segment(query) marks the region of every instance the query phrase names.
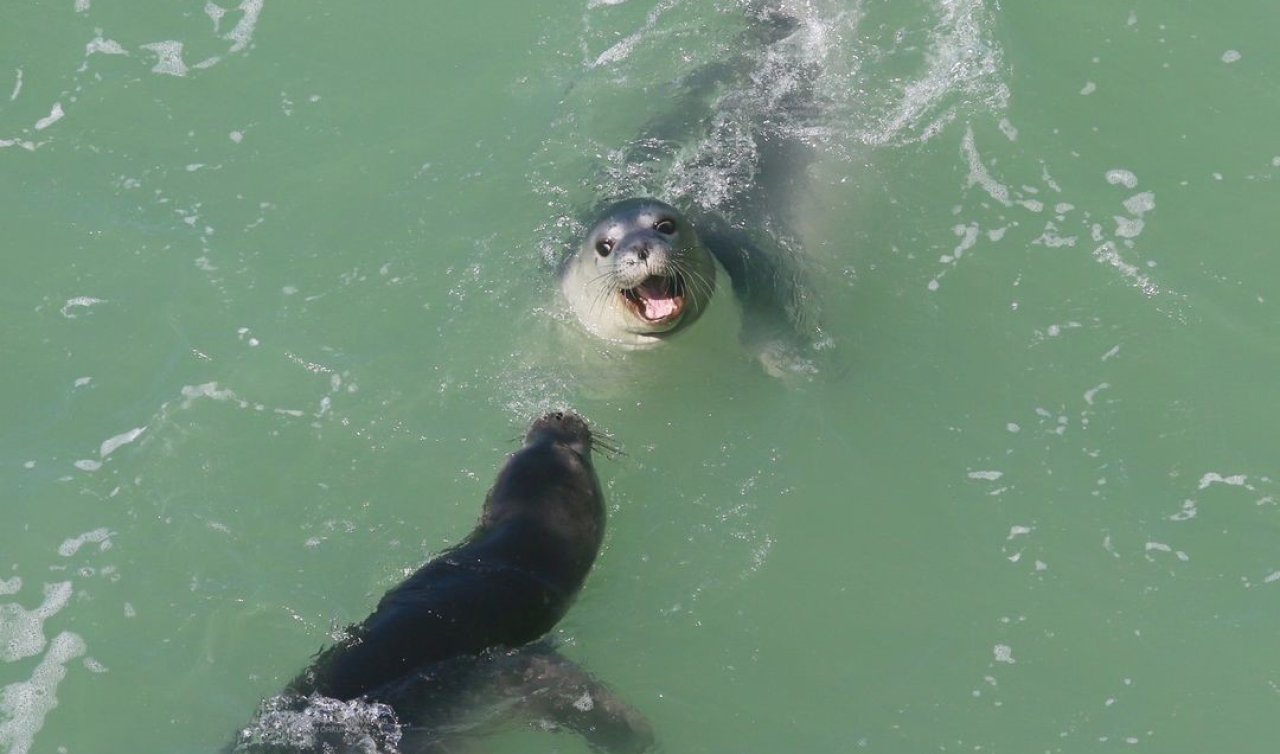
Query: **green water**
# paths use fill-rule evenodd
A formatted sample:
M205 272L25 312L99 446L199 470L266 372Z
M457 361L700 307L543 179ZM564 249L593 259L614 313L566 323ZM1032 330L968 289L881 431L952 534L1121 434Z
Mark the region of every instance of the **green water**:
M589 203L603 164L664 103L672 79L729 51L743 22L733 3L291 4L268 0L222 11L211 2L9 2L0 14L0 748L8 752L214 752L344 624L359 619L406 571L468 532L498 465L539 410L567 403L591 418L625 453L598 465L611 511L606 547L579 601L557 630L566 652L651 718L664 752L1094 752L1271 752L1280 733L1280 518L1276 457L1280 202L1280 13L1272 0L1212 4L826 0L803 6L820 48L824 135L799 204L827 348L813 381L766 376L715 324L660 352L619 356L589 344L563 318L548 263L564 237L555 222ZM581 739L515 727L480 740L479 751L586 751Z

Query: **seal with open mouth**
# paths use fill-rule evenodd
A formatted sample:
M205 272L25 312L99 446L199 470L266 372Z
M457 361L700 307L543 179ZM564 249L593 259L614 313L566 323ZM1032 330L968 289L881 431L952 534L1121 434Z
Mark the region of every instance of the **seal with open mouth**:
M716 283L716 265L711 252L701 243L692 226L677 209L657 199L628 199L609 206L596 220L575 254L568 259L562 272L561 287L577 318L594 335L631 347L653 346L695 321L710 302Z

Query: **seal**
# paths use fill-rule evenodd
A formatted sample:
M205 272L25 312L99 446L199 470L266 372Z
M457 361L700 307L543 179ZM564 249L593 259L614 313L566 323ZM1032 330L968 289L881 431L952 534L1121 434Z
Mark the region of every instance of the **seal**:
M696 321L707 306L716 288L716 267L712 254L699 240L692 224L674 207L657 199L635 198L611 204L598 215L576 251L566 261L561 272L561 290L579 321L593 334L617 344L639 348L653 346Z
M823 128L813 82L820 70L806 54L810 44L804 19L779 3L753 0L745 4L747 25L728 57L707 63L672 84L667 108L655 108L651 119L631 141L611 154L595 184L597 196L616 200L597 215L580 241L572 243L559 280L565 300L585 330L612 343L632 347L655 346L688 329L712 303L719 271L725 274L738 305L741 343L771 375L789 379L818 371L810 357L827 345L819 327L806 256L793 229L800 226L801 196L816 154L811 141Z
M519 451L508 458L486 498L478 525L462 542L436 556L383 596L373 613L314 659L313 663L287 686L284 698L314 721L323 702L357 700L390 708L398 728L391 742L402 752L436 750L445 731L458 731L457 719L482 699L501 697L506 704L583 734L593 745L619 752L640 752L652 745L653 732L642 716L625 705L603 685L539 640L561 619L578 594L598 554L605 527L604 497L592 463L593 437L586 421L574 413L552 412L533 422ZM242 732L234 752L277 751L282 743L271 738L282 726L258 724ZM306 750L342 749L342 734L324 742L312 740Z

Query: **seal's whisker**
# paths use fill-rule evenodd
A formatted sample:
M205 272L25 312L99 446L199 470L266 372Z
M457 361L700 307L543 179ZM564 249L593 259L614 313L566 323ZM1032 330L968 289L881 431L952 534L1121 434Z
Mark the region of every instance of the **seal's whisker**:
M605 456L610 460L614 460L619 457L627 455L615 438L609 432L598 427L592 427L593 443L593 447L600 449Z
M594 314L599 309L603 309L607 302L609 297L615 293L616 287L611 284L609 285L601 286L598 292L593 298L588 311Z
M715 287L704 276L681 260L673 260L672 267L677 272L687 281L691 292L696 294L700 298L710 299Z

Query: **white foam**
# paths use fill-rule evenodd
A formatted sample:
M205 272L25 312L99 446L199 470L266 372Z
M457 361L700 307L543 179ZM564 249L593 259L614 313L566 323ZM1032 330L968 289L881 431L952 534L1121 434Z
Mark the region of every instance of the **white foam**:
M1097 393L1110 387L1109 383L1103 382L1092 388L1086 390L1083 396L1086 403L1092 406L1096 397Z
M1096 91L1097 87L1095 83L1091 81L1087 81L1085 85L1082 88L1079 93L1084 96L1090 95Z
M82 459L74 462L73 466L78 469L88 472L93 472L99 470L103 464L99 461L91 459Z
M1153 192L1143 192L1126 199L1123 203L1125 208L1130 214L1140 217L1146 213L1154 209L1156 205Z
M74 8L76 12L81 13L89 12L91 0L75 0Z
M215 35L220 31L221 20L227 12L225 9L210 1L204 5L204 11L208 17L213 21Z
M15 101L20 94L23 84L23 69L20 67L15 70L15 82L14 87L9 98L11 101Z
M27 610L17 603L0 604L0 661L12 662L36 655L47 646L42 627L46 621L65 607L72 595L72 587L70 581L44 585L44 600L40 606L32 610Z
M925 72L904 87L895 111L862 137L873 145L891 143L900 139L903 132L909 132L908 140L928 140L956 117L957 108L945 104L957 93L982 102L995 111L1005 110L1010 96L1009 87L999 79L1003 67L1001 47L988 30L993 26L985 3L980 0L941 0L935 6L941 15L933 29L931 44L927 52Z
M1149 553L1153 551L1167 553L1172 553L1179 561L1186 562L1190 560L1189 556L1186 552L1179 550L1174 550L1171 546L1160 542L1150 541L1145 544L1145 551Z
M185 399L184 408L189 406L195 400L199 398L208 398L220 401L231 400L235 398L235 394L230 389L219 389L216 381L194 386L183 386L180 393Z
M1015 664L1016 661L1013 657L1012 650L1010 646L1002 644L998 644L993 647L993 655L996 662L1011 664Z
M151 69L153 73L182 77L187 74L187 67L182 57L184 43L174 40L143 44L140 48L155 53L157 57L157 64Z
M47 128L62 119L66 115L60 103L55 103L52 108L49 115L38 120L34 126L35 130L39 131Z
M973 130L968 126L962 141L962 150L967 158L969 166L969 173L967 177L967 186L972 187L976 185L980 187L989 195L1004 206L1012 206L1008 188L994 179L988 171L976 149Z
M1198 489L1203 490L1216 483L1231 486L1248 487L1247 482L1247 476L1238 474L1225 477L1216 472L1209 472L1201 476Z
M230 53L239 52L250 44L264 4L264 0L242 0L238 8L243 14L236 26L226 35L226 39L233 41L233 45L229 49Z
M106 39L99 35L86 44L85 55L87 57L94 54L121 55L128 55L127 50L121 45L113 40Z
M972 224L967 226L962 225L958 225L953 228L956 235L961 237L961 241L952 252L955 259L959 259L965 252L973 247L976 243L980 234L980 230L977 224Z
M82 534L64 541L57 550L60 556L69 557L77 553L85 544L94 543L99 544L99 549L103 551L110 549L112 545L110 539L111 532L107 528L103 527Z
M15 594L21 590L23 581L20 576L15 576L8 580L0 579L0 595L8 595Z
M1238 51L1233 49L1225 51L1221 58L1222 62L1229 64L1237 62L1242 58L1242 54Z
M1098 262L1109 265L1120 272L1131 284L1138 288L1147 296L1154 296L1159 292L1159 288L1135 266L1124 261L1120 256L1112 242L1106 242L1094 250L1093 255Z
M1105 175L1107 182L1112 185L1122 185L1127 188L1135 188L1138 184L1138 179L1134 173L1125 169L1113 169L1108 171Z
M1170 515L1169 519L1175 521L1183 521L1195 518L1198 514L1198 510L1196 501L1189 499L1184 501L1181 510L1177 513Z
M1113 218L1116 224L1114 235L1118 237L1130 239L1139 236L1144 229L1145 221L1139 218L1132 218L1121 216L1114 216Z
M998 480L1003 477L1003 472L992 470L971 471L967 475L969 479L977 480L994 481Z
M1039 244L1049 248L1053 248L1074 247L1078 240L1078 236L1063 236L1059 234L1056 224L1052 222L1047 222L1043 233L1032 241L1033 244Z
M76 388L83 387L89 385L92 381L92 377L88 376L84 376L76 379L73 384Z
M45 716L57 706L56 688L66 676L66 663L84 654L87 648L82 638L73 632L62 632L54 639L49 650L33 672L29 680L12 683L0 690L0 711L6 719L0 722L0 746L9 754L28 754L32 748L35 736L43 727Z
M1033 527L1019 525L1015 525L1011 527L1009 534L1006 539L1006 541L1011 540L1019 536L1029 534L1033 531Z
M71 318L75 318L79 315L71 313L73 309L80 308L88 308L98 304L105 303L105 301L97 298L86 296L81 296L68 299L60 311L64 317Z
M135 428L107 439L102 442L100 448L100 456L104 458L122 446L133 442L148 428L144 426Z
M263 700L252 724L240 732L237 743L247 749L266 748L270 749L309 750L319 749L321 735L326 739L341 738L336 748L341 750L382 751L397 751L402 732L393 710L384 704L359 700L346 702L316 695L307 700L305 709L297 711L293 698L284 695Z

